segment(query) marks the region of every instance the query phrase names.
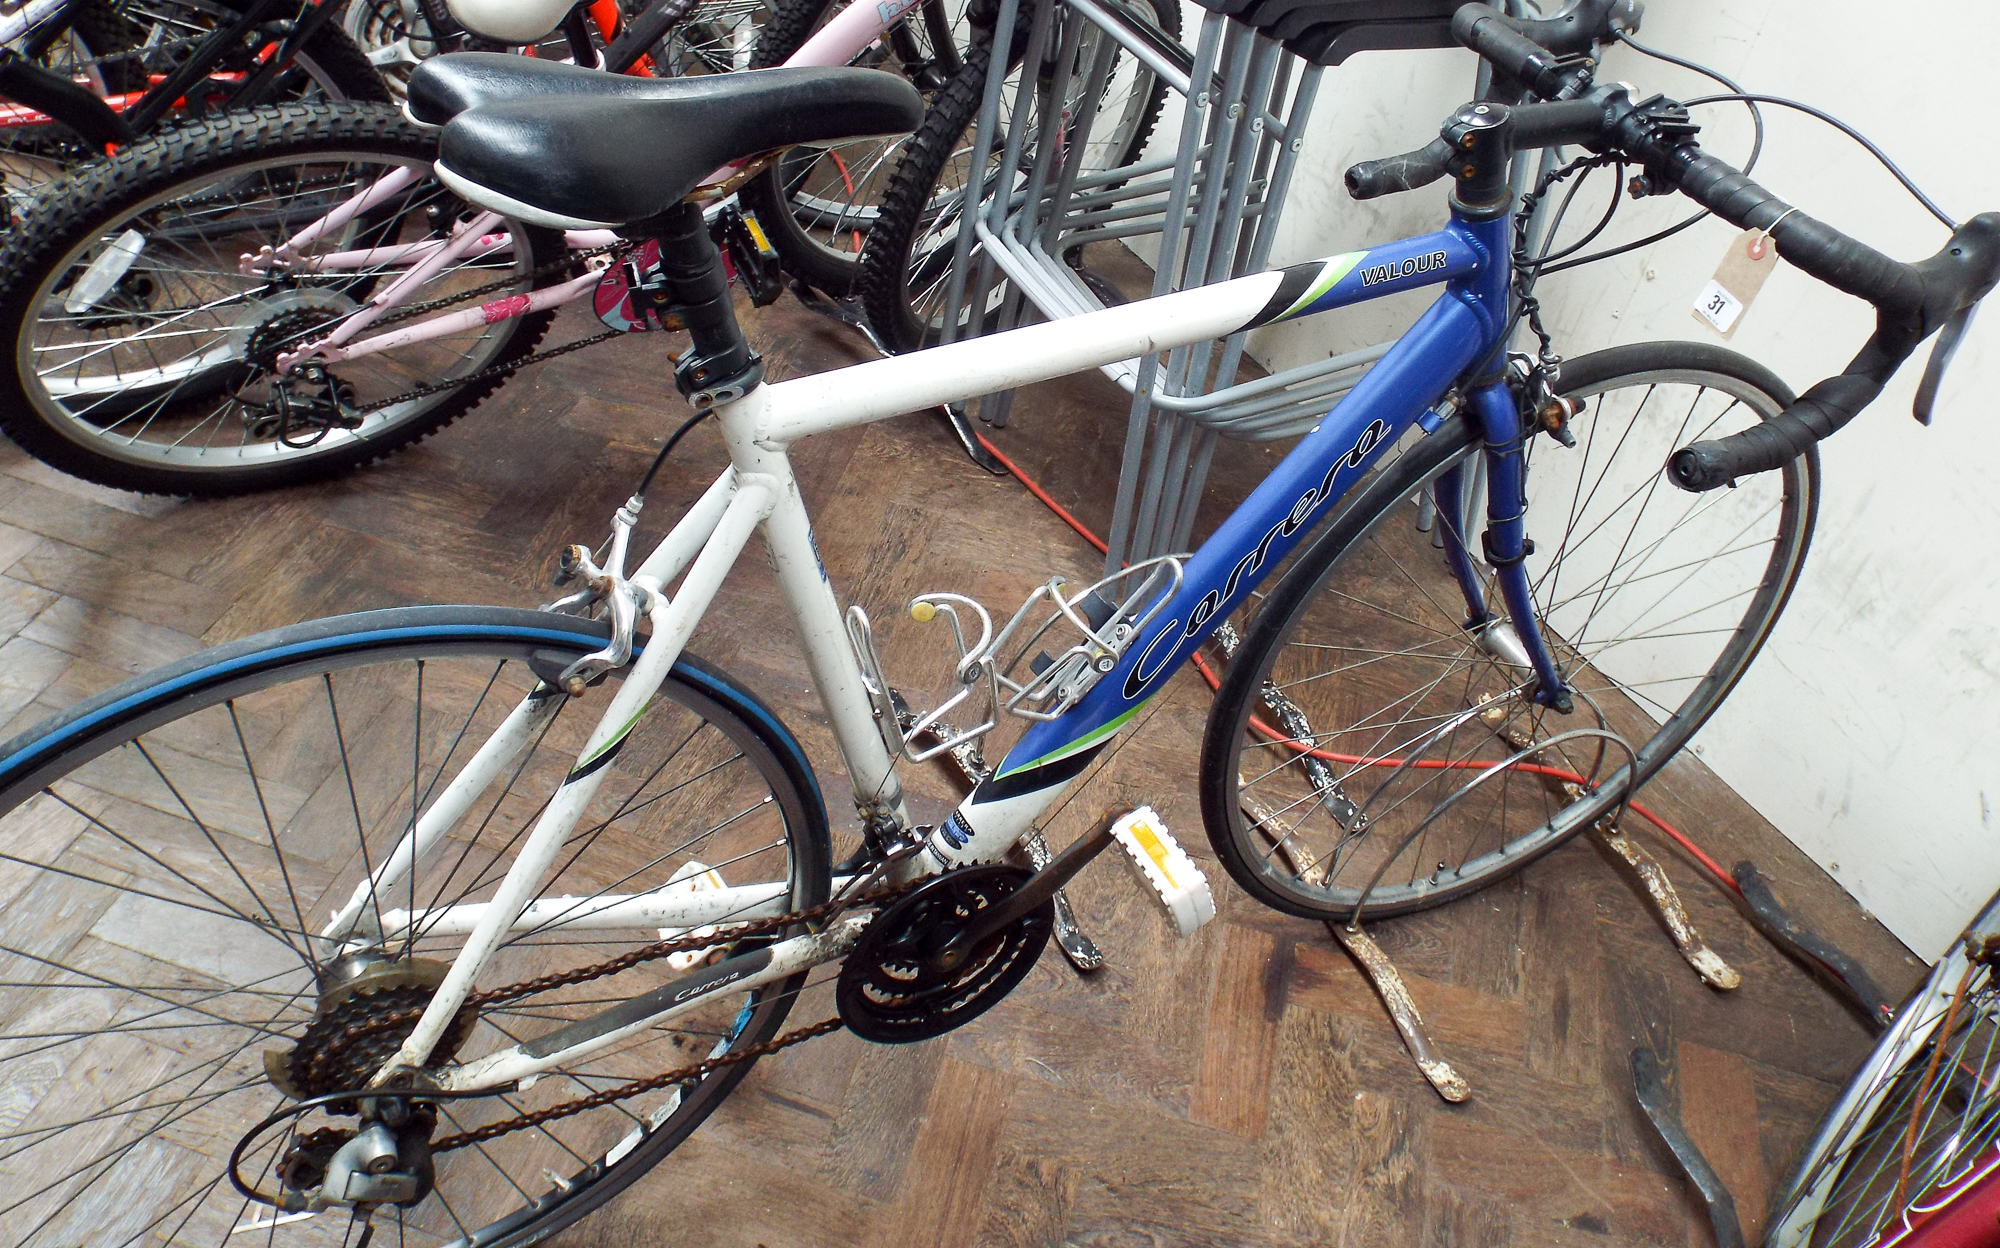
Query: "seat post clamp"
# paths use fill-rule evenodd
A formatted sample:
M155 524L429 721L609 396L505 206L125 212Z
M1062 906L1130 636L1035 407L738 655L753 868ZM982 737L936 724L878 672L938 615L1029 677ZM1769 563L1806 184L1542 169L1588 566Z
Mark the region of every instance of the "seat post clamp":
M721 362L700 355L691 348L676 359L674 374L676 387L694 409L701 410L735 401L762 382L765 369L760 356L750 353L746 364L733 352ZM725 366L732 363L742 363L731 376L717 378L718 364Z

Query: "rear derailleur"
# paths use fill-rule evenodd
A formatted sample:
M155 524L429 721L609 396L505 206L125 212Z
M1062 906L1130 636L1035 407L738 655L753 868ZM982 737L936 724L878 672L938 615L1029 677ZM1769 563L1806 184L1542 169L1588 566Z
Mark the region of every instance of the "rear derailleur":
M365 1098L360 1102L361 1122L358 1128L326 1127L295 1137L274 1168L280 1183L276 1206L284 1212L319 1211L335 1207L349 1207L363 1220L379 1205L414 1206L423 1200L435 1186L430 1141L437 1120L435 1108L398 1097Z
M243 400L242 416L251 439L274 440L289 448L304 449L317 444L336 430L359 429L364 419L355 408L355 390L351 383L331 375L321 363L301 363L290 372L269 377L269 397L261 403Z

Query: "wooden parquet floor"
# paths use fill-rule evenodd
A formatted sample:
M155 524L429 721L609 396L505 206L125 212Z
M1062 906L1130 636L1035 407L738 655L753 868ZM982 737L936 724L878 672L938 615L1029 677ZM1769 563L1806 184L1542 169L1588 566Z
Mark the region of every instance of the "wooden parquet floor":
M1753 1223L1868 1037L1848 1013L1761 940L1689 863L1659 848L1708 939L1746 978L1735 994L1711 992L1679 959L1629 881L1593 845L1578 841L1471 901L1376 929L1475 1097L1447 1107L1421 1081L1367 985L1321 928L1261 908L1236 892L1209 856L1192 787L1207 689L1189 672L1051 824L1058 846L1112 803L1150 801L1210 870L1221 914L1186 943L1114 863L1094 865L1070 891L1109 965L1083 980L1052 951L1013 997L975 1024L929 1044L876 1048L843 1033L767 1060L693 1141L619 1200L560 1238L567 1248L812 1246L1597 1245L1710 1243L1705 1223L1632 1103L1626 1054L1644 1044L1676 1062L1681 1111ZM384 466L320 487L220 503L180 503L102 492L0 450L0 720L7 734L110 683L205 645L325 613L419 602L538 603L561 543L596 540L680 409L661 344L639 339L570 356L516 379L470 418ZM872 608L890 664L917 685L944 678L945 660L896 610L919 589L966 591L1004 611L1053 570L1088 576L1098 557L1013 482L974 469L930 417L915 416L810 441L796 455L826 564L841 596ZM1920 972L1896 941L1693 759L1656 781L1648 800L1725 862L1754 857L1799 911L1899 992ZM1035 388L997 442L1099 532L1108 524L1126 403L1106 382L1093 376ZM824 769L837 764L764 560L749 556L694 645L779 706ZM860 358L854 336L789 302L746 318L777 377ZM656 487L646 532L699 491L724 461L717 439L691 437ZM1211 511L1236 498L1276 452L1228 444L1217 457ZM948 808L944 782L910 778L921 818ZM828 777L837 827L846 811L843 786Z

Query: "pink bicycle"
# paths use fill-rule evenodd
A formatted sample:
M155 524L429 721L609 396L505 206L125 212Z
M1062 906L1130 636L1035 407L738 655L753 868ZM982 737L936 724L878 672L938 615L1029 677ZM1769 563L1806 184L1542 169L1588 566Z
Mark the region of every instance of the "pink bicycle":
M625 298L648 264L599 220L477 210L433 173L434 136L422 121L442 118L482 90L476 73L450 79L462 100L413 93L406 107L326 105L257 109L164 134L90 167L29 210L0 253L0 335L11 367L0 370L0 429L30 453L62 470L110 486L149 492L214 496L311 480L364 464L423 438L469 410L525 363L658 324ZM868 227L871 188L887 183L896 140L835 141L802 109L761 158L720 166L698 193L756 301L777 297L779 266L835 292ZM795 39L774 84L847 62L912 64L897 48L958 46L919 40L975 27L935 0L843 5L840 0L795 0L762 26L733 35L745 65L769 59ZM687 2L663 0L626 25L597 31L607 65L640 68ZM559 307L590 297L604 328L538 353ZM625 78L632 93L695 99L714 77ZM1149 73L1129 64L1104 90L1144 102L1158 87ZM922 114L899 105L885 111L881 133L913 130ZM606 143L686 142L688 136L604 135ZM602 75L548 60L549 77ZM563 21L572 30L591 13L581 7Z

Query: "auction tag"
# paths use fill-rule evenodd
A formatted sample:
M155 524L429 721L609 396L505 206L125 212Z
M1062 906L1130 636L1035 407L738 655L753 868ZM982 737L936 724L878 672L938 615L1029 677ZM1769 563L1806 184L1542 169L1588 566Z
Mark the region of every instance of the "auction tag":
M1778 257L1775 243L1762 230L1744 230L1730 245L1713 276L1702 289L1693 305L1694 316L1727 338L1731 336L1752 301L1776 265Z

